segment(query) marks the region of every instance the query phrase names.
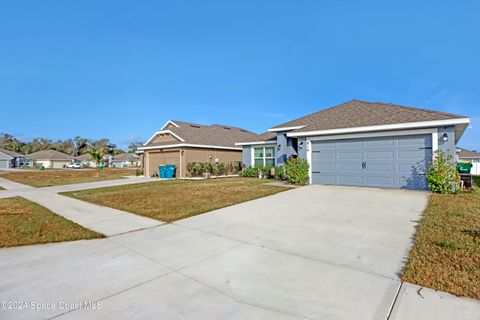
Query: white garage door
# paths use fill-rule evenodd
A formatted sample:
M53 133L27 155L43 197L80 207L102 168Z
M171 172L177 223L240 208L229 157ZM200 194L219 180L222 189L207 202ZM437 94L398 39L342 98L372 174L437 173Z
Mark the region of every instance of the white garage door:
M0 169L4 169L8 168L8 162L9 164L8 160L6 160L0 159Z
M425 135L416 135L354 139L312 141L312 183L317 184L327 184L383 187L417 189L427 189L425 173L432 156L432 142L431 135Z

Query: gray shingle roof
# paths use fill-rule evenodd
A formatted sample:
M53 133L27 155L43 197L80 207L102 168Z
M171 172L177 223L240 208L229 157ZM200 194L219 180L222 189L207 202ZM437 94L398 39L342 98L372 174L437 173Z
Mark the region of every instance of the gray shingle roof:
M294 131L299 132L361 127L380 125L442 120L461 118L466 117L447 113L392 104L379 102L369 102L358 100L351 100L351 101L313 113L303 117L275 126L271 129L287 127L305 126Z
M5 148L0 148L0 152L1 152L9 156L14 157L24 157L26 156L9 150L3 149Z
M459 158L470 159L480 159L480 153L475 152L461 148L457 148L461 151L458 152L458 156Z
M42 151L35 152L28 155L26 156L28 157L35 160L72 160L74 157L64 153L58 151L52 150L40 150Z
M120 154L113 156L112 161L135 161L139 159L139 156L133 153L124 153Z
M166 146L174 144L182 144L180 143L226 147L236 147L235 143L239 141L248 141L256 137L256 133L240 128L220 124L204 125L186 122L182 121L172 120L178 127L172 127L168 129L186 141L182 142L180 141L155 143L148 144L148 146Z

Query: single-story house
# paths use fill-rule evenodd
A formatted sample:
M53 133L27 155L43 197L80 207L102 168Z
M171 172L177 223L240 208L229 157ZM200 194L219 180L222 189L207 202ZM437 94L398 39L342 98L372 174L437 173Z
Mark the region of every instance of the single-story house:
M111 166L114 168L140 167L140 156L134 153L124 153L113 156L111 160Z
M476 175L480 175L480 153L478 153L474 151L467 150L462 148L458 148L457 151L457 157L459 162L465 162L472 163L472 165L471 174Z
M203 125L180 121L176 121L168 120L160 130L154 133L142 147L137 150L144 153L143 162L145 176L152 176L158 173L158 166L161 164L175 164L177 169L175 173L176 177L187 177L187 172L186 167L188 162L203 162L218 163L241 162L242 158L242 147L235 146L235 142L242 141L249 141L258 135L245 129L219 124L207 125Z
M291 157L299 157L307 160L310 166L309 172L310 184L343 185L419 189L426 189L426 171L431 161L433 152L438 149L451 154L455 158L456 146L471 119L467 117L446 113L385 103L353 100L273 127L255 139L238 141L235 145L243 147L243 163L252 166L276 164L281 165Z
M46 168L65 168L67 164L71 163L74 159L74 157L64 153L58 151L52 150L43 150L30 154L26 156L34 160L34 166L37 167L43 166Z
M0 169L13 168L26 167L31 166L33 165L33 161L26 156L18 153L1 148L0 149Z
M83 168L95 168L96 166L96 162L95 162L90 154L85 154L75 157L75 160L79 162Z

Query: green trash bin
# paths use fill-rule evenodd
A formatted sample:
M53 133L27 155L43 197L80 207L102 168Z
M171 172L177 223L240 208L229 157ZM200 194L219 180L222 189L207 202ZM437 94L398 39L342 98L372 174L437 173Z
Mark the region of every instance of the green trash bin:
M99 165L98 168L100 171L103 170L104 166L103 165Z
M46 170L44 169L46 168L42 165L43 166L40 166L39 170L42 171Z
M470 163L458 162L457 165L457 169L460 174L470 174L472 166L474 166Z

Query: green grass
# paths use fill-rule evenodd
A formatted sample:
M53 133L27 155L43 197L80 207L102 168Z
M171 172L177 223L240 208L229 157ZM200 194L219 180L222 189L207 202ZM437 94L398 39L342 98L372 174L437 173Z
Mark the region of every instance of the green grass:
M103 235L89 230L52 212L45 208L39 205L20 197L14 197L12 198L0 199L0 247L8 247L37 244L66 241L85 239L101 238Z
M166 222L170 222L239 203L281 192L290 189L285 187L266 185L272 180L267 180L247 178L228 178L224 179L214 179L190 181L180 180L164 181L104 188L70 192L62 194L86 201L134 213Z
M480 188L473 191L452 195L432 194L427 207L417 228L413 246L402 274L402 279L408 282L431 288L448 292L457 295L480 299ZM480 185L480 178L476 177L475 184Z
M477 186L479 189L480 187L480 176L473 176L473 180L476 187Z

